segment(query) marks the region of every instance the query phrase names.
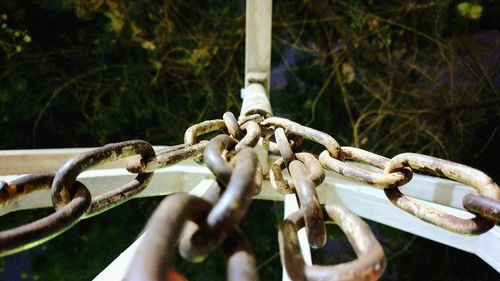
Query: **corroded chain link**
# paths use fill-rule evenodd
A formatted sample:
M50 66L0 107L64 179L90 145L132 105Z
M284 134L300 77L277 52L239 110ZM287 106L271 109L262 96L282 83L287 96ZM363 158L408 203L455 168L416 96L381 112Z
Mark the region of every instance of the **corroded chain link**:
M254 196L260 193L263 180L263 172L253 148L259 146L280 157L270 165L269 174L271 184L278 193L295 194L301 209L286 218L279 231L280 254L284 267L293 280L375 280L382 275L386 262L383 250L366 223L343 206L322 205L315 189L325 180L325 169L334 171L346 177L382 188L391 203L422 220L454 232L465 234L481 234L500 222L500 189L487 175L473 168L434 157L411 153L400 154L390 159L359 148L343 147L330 135L283 118L254 114L237 118L228 111L221 119L205 121L190 127L185 132L183 144L156 151L147 142L138 140L110 144L73 157L54 174L29 175L9 182L0 182L0 208L10 205L29 193L44 189L50 189L55 212L49 216L16 228L0 232L0 256L11 254L37 245L65 231L80 220L97 214L126 201L146 188L155 171L187 159L193 159L201 164L205 164L217 180L202 197L180 193L167 196L154 213L145 227L144 236L128 270L127 280L162 280L171 265L177 243L181 256L190 260L201 260L219 247L227 258L228 280L257 280L255 258L245 237L238 227ZM398 188L412 180L413 170L422 170L469 185L477 191L463 197L463 207L476 216L470 219L462 219L430 207L402 193ZM333 221L344 231L358 256L356 260L343 264L328 266L306 266L298 245L297 231L305 226L309 242L313 248L321 248L327 240L325 221ZM138 175L130 183L98 196L92 196L84 184L76 180L79 174L88 169L129 156L127 170ZM301 143L304 139L320 144L326 149L318 155L303 151ZM345 161L346 158L380 169L375 172ZM200 140L206 134L217 135L211 139ZM288 171L289 179L282 173Z

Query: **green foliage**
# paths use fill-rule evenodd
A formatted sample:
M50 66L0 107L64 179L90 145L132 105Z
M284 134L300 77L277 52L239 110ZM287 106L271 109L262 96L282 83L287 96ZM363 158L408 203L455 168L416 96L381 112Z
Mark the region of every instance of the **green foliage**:
M6 14L0 14L0 47L4 52L8 53L8 56L11 57L18 53L23 52L23 47L30 43L31 43L31 37L26 30L22 30L18 28L10 26L9 20L9 16Z
M476 20L480 18L482 14L483 10L482 6L476 3L462 2L461 3L457 5L457 10L459 14L465 18L472 20Z

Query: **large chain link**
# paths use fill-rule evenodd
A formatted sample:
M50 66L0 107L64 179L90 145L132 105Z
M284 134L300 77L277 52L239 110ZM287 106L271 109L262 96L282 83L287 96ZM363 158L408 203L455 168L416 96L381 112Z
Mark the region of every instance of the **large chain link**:
M257 280L255 259L243 233L237 227L244 216L254 196L260 193L263 177L263 172L253 148L259 146L281 157L270 165L269 175L272 186L280 194L295 194L301 209L285 219L279 231L280 254L284 267L293 280L376 280L382 275L386 262L383 250L366 223L345 207L320 204L316 189L325 179L325 169L331 170L351 179L382 187L388 199L396 206L422 220L451 231L463 234L481 234L500 222L500 189L487 175L471 167L420 154L402 153L390 159L359 148L343 147L330 135L283 118L254 114L237 118L229 111L220 119L205 121L187 128L184 137L184 143L155 152L147 142L138 140L110 144L73 157L55 174L30 175L8 182L0 182L0 207L10 205L29 193L44 189L50 189L55 212L44 218L0 233L0 256L9 255L42 243L70 228L80 220L97 214L124 202L146 188L155 171L187 159L193 159L201 164L206 164L217 180L202 197L180 193L167 196L153 214L144 229L144 237L127 273L127 280L163 280L166 270L171 266L175 248L179 240L179 251L184 258L196 261L202 259L220 247L227 258L228 280ZM470 219L462 219L430 207L400 192L399 187L412 180L413 170L422 170L466 184L475 189L476 193L467 194L463 200L463 207L476 216ZM326 242L325 220L332 220L345 232L358 257L355 261L329 266L305 266L298 244L297 231L305 226L308 239L312 247L320 249ZM76 180L79 174L90 168L133 155L138 155L128 160L127 171L138 174L132 182L93 198L85 186ZM303 151L301 144L304 139L320 144L326 149L318 155ZM344 161L346 159L361 162L381 170L376 172ZM204 134L222 133L209 140L199 140ZM287 180L282 172L286 169L290 176Z

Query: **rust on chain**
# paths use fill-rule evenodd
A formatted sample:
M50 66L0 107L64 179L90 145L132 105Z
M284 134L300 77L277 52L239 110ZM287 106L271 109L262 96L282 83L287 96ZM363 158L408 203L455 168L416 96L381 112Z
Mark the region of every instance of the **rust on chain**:
M275 154L280 154L278 145L274 142L271 141L267 138L260 138L257 145L268 151ZM264 126L263 128L265 128Z
M216 119L214 120L208 120L191 126L185 131L184 138L184 143L190 145L196 144L199 140L198 141L198 137L204 134L222 130L226 127L223 119ZM203 156L200 156L193 159L199 164L203 164L204 160L203 161Z
M127 166L127 170L132 173L146 173L153 172L159 169L164 168L177 163L181 161L201 156L208 142L203 140L198 143L192 145L184 144L166 148L156 152L156 156L152 158L148 159L142 159L142 157L135 157L128 162Z
M420 170L432 173L442 177L446 177L473 187L480 195L496 200L500 200L500 189L492 179L482 172L478 170L465 165L430 156L413 153L404 153L393 157L385 167L385 172L391 172L404 167L410 167L413 169Z
M263 120L264 120L263 116L262 116L259 114L250 114L252 115L242 116L240 115L238 118L238 123L240 126L247 122L248 121L252 120L258 123L259 123Z
M227 129L229 134L236 139L239 140L243 137L243 131L233 113L231 112L225 112L223 115L223 120Z
M82 183L75 181L73 184L69 202L64 206L53 213L43 218L27 224L8 230L0 231L0 257L16 253L31 248L51 239L65 231L78 222L89 208L91 201L91 196L88 190ZM0 204L2 207L12 203L21 198L22 195L38 190L50 189L54 174L35 174L22 177L14 180L8 183L4 182L0 183L1 200Z
M222 249L227 259L227 280L235 281L246 280L251 281L249 280L255 281L259 280L256 267L256 261L248 242L241 232L236 230L223 242Z
M291 188L294 186L292 181L290 181L286 180L283 176L282 170L286 168L285 164L282 158L280 158L274 162L270 165L269 173L270 181L272 186L278 193L285 194L292 194L295 192L295 188Z
M393 204L416 217L432 224L450 231L462 234L480 234L486 232L494 226L494 223L482 217L477 217L469 219L465 219L457 217L431 207L401 193L397 187L392 188L386 188L384 191L387 197Z
M251 202L255 189L255 174L257 170L257 157L254 151L250 148L246 148L239 152L234 159L235 163L235 167L228 184L220 199L215 205L208 215L206 222L201 223L198 230L191 235L183 235L180 240L179 251L184 258L191 260L198 260L204 258L224 241L234 230L244 215Z
M285 269L292 280L306 280L310 281L323 280L376 280L382 276L386 266L386 259L383 249L371 231L369 227L364 221L344 207L332 205L325 205L321 207L323 215L338 225L346 235L352 246L357 256L357 260L341 264L326 266L306 265L303 259L300 248L297 235L297 231L303 227L305 214L304 210L297 211L286 218L281 227L279 233L280 256Z
M132 259L126 275L124 279L128 281L145 280L164 280L166 270L172 266L175 247L180 236L184 225L187 220L193 221L197 223L205 220L206 216L212 207L210 203L203 199L198 197L182 193L167 196L161 203L150 218L144 230L144 235Z
M199 123L191 126L185 131L184 138L184 143L192 145L198 142L198 137L201 135L212 132L224 129L225 125L224 120L220 119L216 119L214 120L210 120Z
M323 247L326 242L326 231L324 223L323 214L321 210L321 206L317 195L314 183L309 178L308 173L304 164L298 160L294 160L289 166L289 171L295 186L296 193L298 197L300 205L300 209L303 210L308 240L312 248L318 248Z
M372 152L364 150L360 148L346 146L342 146L343 153L346 158L361 162L380 169L384 169L386 164L390 159L388 158Z
M215 137L207 143L204 153L204 160L207 166L214 175L218 181L227 186L230 180L232 172L230 167L227 161L223 156L223 152L231 150L236 146L237 142L235 139L227 135L222 134Z
M142 173L137 175L135 179L126 184L114 189L104 193L98 195L93 197L91 206L87 212L84 217L87 218L91 217L106 211L123 203L130 199L134 196L139 193L147 187L152 178L153 173Z
M324 168L334 171L349 178L381 187L397 187L405 184L411 180L413 174L409 167L405 167L397 171L389 173L378 173L370 171L336 159L330 156L329 152L325 150L319 155L319 160ZM348 147L342 147L345 158L352 159L381 169L385 169L385 165L390 159L358 148Z
M249 121L242 125L242 129L246 131L245 135L241 140L235 147L236 151L240 151L242 149L246 147L254 147L258 142L261 136L261 129L257 122L253 121Z
M150 144L141 140L134 140L110 144L81 154L74 157L65 163L56 174L51 189L52 201L55 208L57 209L61 208L70 201L72 192L71 189L78 175L85 170L110 162L130 156L138 154L144 159L152 158L155 154L154 150ZM153 173L140 173L133 181L123 186L94 198L90 210L89 216L106 210L126 201L132 196L138 193L144 189L152 178Z
M49 189L52 183L55 173L44 173L42 174L36 174L28 175L18 178L13 181L9 182L0 181L0 208L2 208L13 203L14 202L19 200L28 194L35 191Z
M305 270L306 264L303 258L301 250L297 233L298 230L296 225L292 221L285 219L282 224L278 233L278 239L281 261L283 267L286 271L291 280L298 281L307 281L305 274Z
M331 156L339 160L343 160L343 154L340 146L336 140L328 134L318 130L308 127L299 124L288 119L276 117L270 117L261 122L261 125L266 126L270 126L281 127L285 129L287 133L300 136L304 138L321 144L330 152Z
M433 157L414 153L404 153L396 156L389 161L385 168L385 173L389 173L405 167L409 167L415 170L422 170L455 180L468 185L475 189L479 195L498 201L500 197L500 190L496 184L487 175L480 171L464 165ZM423 220L451 231L463 234L480 234L486 232L494 226L493 222L481 216L477 216L470 219L463 219L446 213L423 204L408 196L402 194L398 188L389 188L384 190L390 201L398 207Z
M496 222L498 225L500 222L500 200L494 200L490 198L483 196L471 193L469 193L464 197L463 201L463 205L465 209L469 211L480 215L486 218Z
M276 191L283 194L292 194L295 192L295 188L293 182L284 179L283 175L282 170L286 168L283 158L280 158L271 164L269 172L270 180L271 184ZM299 153L294 154L305 166L308 172L309 178L316 186L318 186L323 182L325 178L325 173L318 159L314 155L304 152Z
M259 146L270 152L270 153L279 155L280 153L280 149L279 145L275 142L272 141L267 138L261 137L258 142L258 146ZM292 136L289 140L292 151L297 149L299 147L303 140L303 138L299 136ZM265 127L261 127L261 129L267 128Z
M275 129L275 133L274 133L276 141L279 147L280 154L286 166L288 167L291 162L296 159L295 155L290 144L283 128L279 127Z
M246 122L251 121L253 121L259 124L265 119L260 115L258 114L251 114L253 115L245 116L240 116L238 120L238 124L241 126L243 126ZM271 128L259 126L261 131L261 137L263 138L267 138L273 134L275 132Z

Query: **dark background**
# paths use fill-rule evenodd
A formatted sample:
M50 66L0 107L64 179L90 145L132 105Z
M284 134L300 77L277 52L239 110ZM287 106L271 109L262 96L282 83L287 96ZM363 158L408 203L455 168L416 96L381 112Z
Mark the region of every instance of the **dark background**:
M106 143L132 139L144 139L153 144L168 145L181 143L184 130L190 125L206 119L220 118L225 111L239 112L244 65L244 1L60 0L19 1L2 0L0 6L0 149L101 146ZM500 33L497 21L500 7L497 1L319 1L274 1L273 12L272 88L271 97L275 115L286 117L331 134L343 145L358 146L390 157L408 151L433 155L479 168L498 181L499 171L497 162L500 118ZM32 250L1 259L3 269L0 280L90 280L132 242L161 198L135 200L79 224L64 234ZM379 224L371 223L372 228L382 243L389 261L383 280L498 280L498 273L477 257ZM277 229L282 216L281 203L255 201L241 226L257 255L261 280L280 280L281 271L277 245ZM176 258L176 269L193 280L221 280L225 277L224 261L221 253L215 253L202 263L193 265ZM353 259L353 253L337 227L328 229L332 240L323 251L314 251L317 263L335 263ZM0 220L2 230L51 213L46 209L9 214Z

